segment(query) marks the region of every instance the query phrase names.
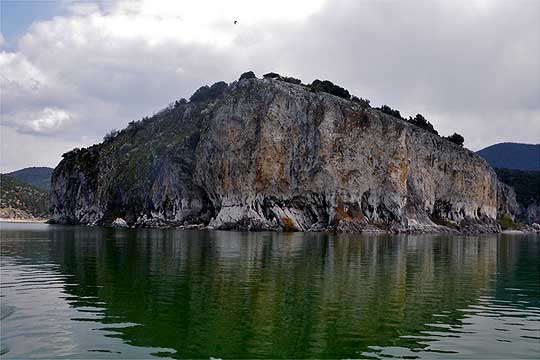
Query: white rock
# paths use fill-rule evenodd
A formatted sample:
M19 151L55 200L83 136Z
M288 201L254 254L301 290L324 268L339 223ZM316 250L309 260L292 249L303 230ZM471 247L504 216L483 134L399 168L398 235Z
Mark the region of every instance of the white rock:
M118 227L127 228L128 226L128 225L124 219L120 218L116 218L112 224L113 227Z
M517 235L524 234L524 232L520 230L505 230L501 232L504 234L513 235Z

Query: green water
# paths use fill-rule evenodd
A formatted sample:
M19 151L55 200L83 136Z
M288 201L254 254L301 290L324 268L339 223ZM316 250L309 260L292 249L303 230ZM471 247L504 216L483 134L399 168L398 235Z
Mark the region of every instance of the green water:
M470 237L425 236L379 236L285 233L254 233L164 230L119 230L103 228L50 226L41 224L15 224L1 223L1 349L4 358L148 358L152 357L197 358L381 358L389 357L458 359L477 358L540 358L540 236L492 236Z

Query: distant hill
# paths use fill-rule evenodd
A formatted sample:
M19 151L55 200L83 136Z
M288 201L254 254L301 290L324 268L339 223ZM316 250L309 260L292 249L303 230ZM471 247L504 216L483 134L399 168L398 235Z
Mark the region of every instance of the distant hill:
M500 180L515 189L517 201L523 206L526 207L535 202L540 204L540 171L530 171L511 169L496 168L495 170Z
M9 218L22 218L26 219L35 218L47 218L49 213L48 204L48 191L29 184L12 177L0 173L0 217Z
M532 224L533 223L540 223L540 171L511 169L495 168L498 177L501 181L514 188L516 194L516 198L521 208L521 209L518 219L521 222Z
M525 170L540 170L540 144L505 143L498 143L485 148L477 152L481 156L488 161L491 166L495 168L503 168Z
M48 191L50 189L50 185L52 173L54 169L47 167L30 167L4 174L9 176Z

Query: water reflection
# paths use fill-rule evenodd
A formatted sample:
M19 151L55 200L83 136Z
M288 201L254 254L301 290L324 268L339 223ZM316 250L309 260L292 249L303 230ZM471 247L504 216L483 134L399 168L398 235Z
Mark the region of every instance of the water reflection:
M517 354L525 358L540 355L540 249L538 237L361 236L356 235L249 233L161 230L119 230L100 228L39 226L2 228L2 304L15 307L3 322L2 342L12 356L57 355L90 357L147 357L151 354L174 357L298 358L375 357L485 357L488 350L502 358ZM59 329L44 327L28 334L32 322L47 319L63 330L61 344L47 343L46 337ZM25 333L25 346L16 341L18 333ZM48 312L59 301L66 304ZM37 294L38 287L47 292Z

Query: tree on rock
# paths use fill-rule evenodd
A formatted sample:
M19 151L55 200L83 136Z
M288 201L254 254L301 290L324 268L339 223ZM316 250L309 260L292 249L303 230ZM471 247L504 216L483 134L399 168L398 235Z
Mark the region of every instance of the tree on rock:
M324 92L346 99L350 99L351 97L349 91L335 84L328 80L322 81L316 78L308 87L314 92Z
M351 100L356 103L357 103L363 108L370 108L370 100L368 99L366 99L352 95L352 96Z
M393 109L389 106L387 105L383 105L378 109L380 110L384 113L396 117L400 119L403 119L401 115L399 110Z
M280 77L279 80L289 83L300 85L303 82L299 79L293 77L289 77L285 76L286 77Z
M210 93L209 93L211 98L215 98L219 96L225 92L228 87L228 84L225 82L224 81L220 81L213 84L210 88Z
M114 129L113 129L104 136L103 141L104 142L108 142L113 140L120 132L118 130Z
M264 78L277 79L281 77L278 73L272 72L266 74L264 74L263 77Z
M249 72L244 72L240 77L239 79L240 81L246 79L252 79L257 77L253 71L247 71Z
M453 135L446 137L443 138L446 139L458 145L463 146L464 142L464 137L461 135L457 133L454 133Z
M214 84L210 87L207 85L200 87L190 98L190 102L202 102L214 99L218 97L228 88L228 83L221 81Z
M174 108L181 107L179 106L183 105L187 104L187 100L184 98L182 98L174 102Z
M434 128L432 124L424 118L421 114L417 114L414 119L410 117L409 118L408 122L409 122L432 133L436 135L438 135L438 133Z

